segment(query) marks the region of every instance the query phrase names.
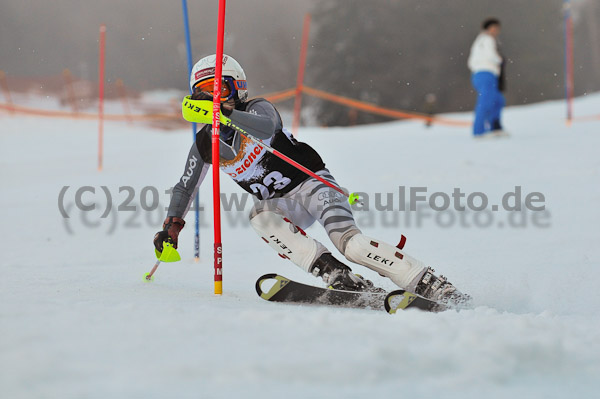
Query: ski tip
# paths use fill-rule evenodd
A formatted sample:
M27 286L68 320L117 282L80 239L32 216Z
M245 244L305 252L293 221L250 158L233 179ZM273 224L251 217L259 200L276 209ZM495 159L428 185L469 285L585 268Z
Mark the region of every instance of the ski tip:
M396 290L389 293L386 297L384 301L384 306L386 311L391 314L395 314L399 309L406 309L418 296L404 290Z
M409 308L413 308L429 312L439 312L449 309L446 305L434 301L413 293L403 290L396 290L389 293L384 300L384 307L388 313L393 314L400 310L405 310Z
M255 286L256 291L259 296L265 299L267 299L262 295L266 294L262 291L261 285L263 282L267 280L276 278L277 274L273 273L269 273L262 276L257 279Z
M285 286L291 281L284 277L274 273L270 273L262 276L256 281L255 288L258 295L265 300L270 301L275 294L276 294ZM273 285L269 289L267 292L264 292L262 288L262 284L268 280L275 280Z

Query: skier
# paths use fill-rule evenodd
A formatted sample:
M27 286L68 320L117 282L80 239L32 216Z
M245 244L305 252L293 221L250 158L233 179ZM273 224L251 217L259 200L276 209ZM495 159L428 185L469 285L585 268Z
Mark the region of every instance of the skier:
M350 206L343 195L270 153L265 148L229 127L220 125L220 168L245 190L259 198L250 213L250 223L259 236L282 257L288 259L305 271L321 278L330 288L357 291L378 291L371 282L353 273L349 267L335 258L323 244L307 235L304 230L317 220L324 228L335 247L350 261L367 267L390 279L400 287L433 300L461 302L468 299L443 277L434 275L434 270L406 254L401 248L364 235L355 223ZM258 139L301 164L332 184L338 185L318 153L308 145L298 141L284 128L279 113L271 103L264 99L249 100L245 73L236 60L224 54L222 71L221 112L234 122L248 126L260 126L260 131L265 133ZM184 218L200 185L212 163L211 143L212 125L204 125L199 131L189 153L183 175L174 188L163 230L155 234L154 245L160 253L165 240L177 248L178 235L185 224ZM204 57L195 64L190 76L191 100L212 100L216 55Z

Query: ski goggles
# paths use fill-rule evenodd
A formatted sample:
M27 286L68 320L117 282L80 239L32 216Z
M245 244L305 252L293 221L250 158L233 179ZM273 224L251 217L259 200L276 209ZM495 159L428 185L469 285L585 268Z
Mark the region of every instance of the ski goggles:
M247 88L245 80L235 80L231 77L227 76L222 78L221 93L221 102L227 101L230 99L234 98L238 90L244 90ZM196 83L193 88L193 93L206 92L213 94L214 89L214 76Z

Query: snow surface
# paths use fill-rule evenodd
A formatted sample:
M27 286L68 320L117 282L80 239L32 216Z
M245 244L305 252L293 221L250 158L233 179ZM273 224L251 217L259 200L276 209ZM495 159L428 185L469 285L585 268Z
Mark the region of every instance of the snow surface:
M205 210L201 235L201 262L193 262L193 213L179 239L183 262L161 265L152 284L141 282L154 263L152 239L161 224L169 197L163 193L179 179L192 138L190 129L167 133L118 122L106 122L104 171L96 171L97 125L92 121L50 119L0 114L3 252L0 285L0 395L5 398L372 397L514 398L591 397L600 390L600 306L599 281L600 121L565 124L562 101L506 109L504 123L513 136L507 139L474 141L468 129L438 126L427 129L420 122L399 122L349 128L301 128L299 138L316 147L339 182L354 191L398 193L398 186L426 186L429 192L484 192L496 205L503 194L521 185L523 193L542 192L547 206L540 226L533 226L533 212L526 213L527 227L508 227L508 213L498 211L491 227L436 225L434 212L420 225L403 223L405 212L356 212L364 233L395 244L402 233L408 236L406 251L430 264L475 299L475 309L432 314L409 310L392 316L378 311L271 304L257 297L253 283L262 273L275 272L309 283L320 283L271 251L248 226L246 211L223 213L224 296L213 296L210 176L200 191ZM128 193L119 187L132 186L136 212L112 211L102 219L106 201L102 186L113 196L113 206L123 205ZM148 213L140 209L140 194L147 185L159 189L161 209ZM600 94L576 100L575 111L583 116L599 112ZM95 186L96 193L83 193L83 203L99 205L95 211L81 212L73 203L78 187ZM393 287L380 276L356 265L355 270L388 289ZM243 193L225 176L221 177L223 193ZM70 218L61 217L58 194L69 185L63 201ZM332 247L319 225L307 232ZM450 115L469 120L471 114Z

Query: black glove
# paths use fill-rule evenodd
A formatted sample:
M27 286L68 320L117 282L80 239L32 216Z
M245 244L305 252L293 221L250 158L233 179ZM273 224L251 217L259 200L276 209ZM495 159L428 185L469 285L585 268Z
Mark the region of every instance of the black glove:
M156 233L154 237L154 245L158 252L162 253L163 249L163 242L166 241L171 243L175 249L177 249L178 239L179 232L184 228L185 222L183 219L176 217L167 217L163 224L163 230Z
M221 111L221 113L227 117L230 117L232 113L233 109L229 109L225 107L224 106L223 102L220 107Z
M212 101L213 97L212 93L204 91L194 91L190 98L193 100L208 100ZM232 114L232 109L228 109L221 104L220 107L222 114L228 117Z
M213 94L209 92L205 91L196 91L196 90L192 93L191 98L193 100L213 100Z

